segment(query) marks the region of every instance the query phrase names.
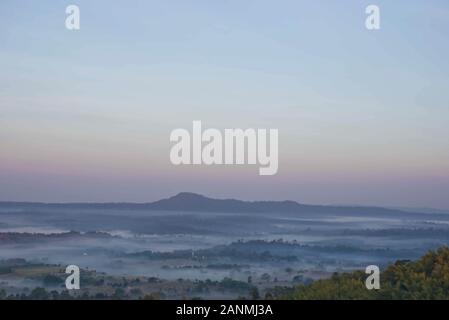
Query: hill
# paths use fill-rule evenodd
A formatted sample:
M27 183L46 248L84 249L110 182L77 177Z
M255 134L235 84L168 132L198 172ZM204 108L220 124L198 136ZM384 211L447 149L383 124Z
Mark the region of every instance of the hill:
M24 209L29 208L48 208L99 209L134 210L186 211L203 212L244 213L300 213L309 214L350 215L359 216L362 214L366 216L373 215L380 217L405 216L410 217L415 215L420 217L421 213L414 213L393 209L379 207L345 206L309 205L288 200L284 201L245 201L233 199L216 199L210 198L194 193L182 192L172 197L149 203L50 203L28 202L0 202L0 207L20 208ZM433 218L437 218L438 214L432 214Z
M419 260L414 262L408 261L398 261L382 272L380 278L381 288L378 290L367 290L365 286L366 274L360 271L350 273L334 274L332 278L323 280L316 281L311 284L298 286L293 292L282 297L283 299L304 300L357 300L361 299L394 300L445 300L449 299L449 247L444 247L434 251L430 251Z

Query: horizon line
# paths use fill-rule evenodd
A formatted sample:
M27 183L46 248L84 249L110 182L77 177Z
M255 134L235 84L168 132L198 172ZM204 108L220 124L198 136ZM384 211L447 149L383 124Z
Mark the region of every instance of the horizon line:
M279 203L284 202L293 202L299 205L312 206L335 207L346 207L353 208L357 207L366 208L377 208L397 210L405 212L408 210L427 210L444 211L449 213L449 208L423 207L395 206L364 204L335 204L328 203L324 204L308 203L304 203L294 200L289 199L281 200L245 200L238 198L220 198L209 196L199 193L182 191L170 196L165 197L157 200L140 202L134 201L69 201L65 202L51 201L31 201L9 200L0 200L0 204L30 204L53 205L87 205L112 204L148 205L162 200L166 200L185 194L194 195L213 200L232 200L252 203L257 202L275 202Z

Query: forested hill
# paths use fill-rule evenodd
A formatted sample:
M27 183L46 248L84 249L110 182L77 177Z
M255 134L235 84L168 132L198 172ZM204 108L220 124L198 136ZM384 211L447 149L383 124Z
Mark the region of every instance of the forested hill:
M423 300L432 299L445 300L449 299L449 247L444 247L434 251L430 251L419 260L414 262L406 261L398 261L394 264L388 267L385 271L381 272L380 281L381 288L378 290L366 290L365 281L368 275L361 271L350 273L335 274L331 279L319 280L308 285L302 285L297 287L293 292L282 297L283 299L306 300L334 300L338 299L343 300L375 299L390 300Z

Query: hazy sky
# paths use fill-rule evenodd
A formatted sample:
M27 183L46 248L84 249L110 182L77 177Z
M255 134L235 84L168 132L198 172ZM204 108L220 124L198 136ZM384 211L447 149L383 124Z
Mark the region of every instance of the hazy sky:
M448 0L358 1L266 1L260 0L146 1L70 1L0 0L0 200L58 201L151 201L183 191L199 192L210 196L249 199L289 199L310 203L330 203L449 208L449 4ZM206 128L279 128L279 170L276 176L258 176L258 166L173 166L169 161L170 132L177 127L191 130L192 120L201 120ZM381 8L381 30L369 32L365 27L365 6L376 3ZM65 7L71 4L79 5L81 12L81 31L70 31L65 28Z

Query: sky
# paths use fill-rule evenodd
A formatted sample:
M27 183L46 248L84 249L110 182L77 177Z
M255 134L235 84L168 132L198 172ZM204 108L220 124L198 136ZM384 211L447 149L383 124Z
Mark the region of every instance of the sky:
M304 203L449 208L449 4L448 0L355 1L268 1L262 0L76 1L1 0L0 5L0 200L64 202L126 201L139 202L157 200L183 191L198 192L212 197L254 200L295 200ZM173 166L170 160L170 132L177 128L191 129L193 120L201 120L205 128L274 128L279 130L279 170L275 176L258 176L258 165L224 166ZM381 30L370 31L365 28L366 8L370 3L380 6ZM66 7L72 4L80 6L81 30L72 31L65 29Z

